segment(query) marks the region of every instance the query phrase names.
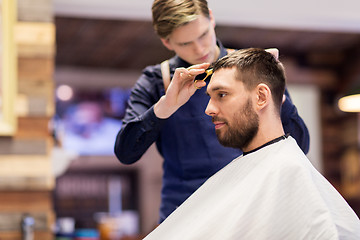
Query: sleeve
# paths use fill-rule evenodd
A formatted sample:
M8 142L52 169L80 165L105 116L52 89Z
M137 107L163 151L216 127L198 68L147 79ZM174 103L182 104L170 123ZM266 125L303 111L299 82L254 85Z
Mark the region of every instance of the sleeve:
M148 72L144 72L135 85L131 93L122 126L115 139L114 152L119 161L125 164L131 164L139 160L149 147L155 142L159 135L162 125L165 120L157 118L154 112L153 107L160 97L159 91L157 91L162 83L162 81L157 81L161 75L156 74Z
M297 110L295 106L292 102L291 98L287 89L285 89L286 100L285 101L282 106L281 113L281 118L283 126L285 133L290 133L291 136L294 137L297 143L305 154L307 154L309 150L310 139L308 130L303 120L299 115Z

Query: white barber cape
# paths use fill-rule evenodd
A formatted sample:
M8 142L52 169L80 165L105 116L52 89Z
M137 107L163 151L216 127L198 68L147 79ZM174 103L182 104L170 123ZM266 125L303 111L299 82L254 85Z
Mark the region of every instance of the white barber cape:
M327 240L336 239L360 240L360 220L342 197L333 187L312 165L292 137L288 138L262 148L252 153L237 158L210 178L163 222L144 239L149 240L219 240L242 239L256 240L261 239L272 240L321 239Z

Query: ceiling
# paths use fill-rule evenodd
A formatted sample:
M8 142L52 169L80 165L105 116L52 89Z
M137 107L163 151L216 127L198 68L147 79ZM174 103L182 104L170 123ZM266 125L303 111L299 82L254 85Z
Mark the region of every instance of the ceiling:
M56 42L57 48L56 63L59 65L68 65L73 66L118 69L140 69L147 65L157 63L172 55L161 43L155 34L150 21L112 20L80 18L55 17L56 29ZM341 53L346 53L360 47L360 33L321 32L294 30L266 29L259 28L224 26L217 25L216 29L217 35L221 39L225 46L234 48L257 47L277 47L280 51L281 55L302 56L311 53L325 54L329 56Z
M335 85L322 80L322 86L330 85L334 88L341 89L343 85L348 85L360 76L360 16L358 12L360 5L359 0L348 0L345 4L340 1L316 0L305 0L298 2L283 0L268 1L264 0L243 1L231 0L218 1L214 0L208 0L209 7L212 11L217 23L216 29L217 35L226 47L235 48L258 47L264 48L275 47L280 50L280 59L295 68L293 75L300 76L297 81L307 78L309 83L318 84L318 78L336 79ZM109 79L110 83L125 71L131 71L134 76L128 84L132 85L142 68L149 65L158 63L173 55L161 43L153 31L151 23L151 1L135 0L52 0L57 33L56 37L57 51L56 59L57 73L65 67L90 69L91 71L106 70L114 71ZM328 71L324 75L316 71ZM86 77L90 75L96 75L90 72ZM62 79L68 79L68 74ZM122 79L129 79L128 75Z
M57 17L55 20L57 32L56 37L57 52L56 59L57 65L67 65L81 67L108 68L113 69L139 69L149 64L155 63L159 60L171 56L171 53L164 48L153 32L151 23L146 21L99 20L91 19L71 18Z
M57 48L56 61L57 67L71 66L80 68L107 69L119 71L127 71L131 70L138 71L148 65L159 63L163 60L172 56L172 53L163 46L154 32L150 21L144 20L113 20L67 17L55 17L56 29L56 44ZM266 48L275 47L280 50L280 57L294 59L298 65L313 68L329 69L343 74L354 69L360 69L360 65L355 60L360 58L360 33L293 30L216 25L217 35L226 47L235 48L258 47Z
M305 29L336 31L360 32L360 16L358 12L360 4L359 0L346 0L346 5L343 1L315 0L290 1L286 0L276 0L272 1L264 0L240 1L236 0L207 0L209 6L218 24L236 26L260 26L270 28ZM153 1L135 0L63 0L52 0L51 2L56 16L70 16L101 19L138 19L151 21L151 6ZM42 3L45 1L38 1Z

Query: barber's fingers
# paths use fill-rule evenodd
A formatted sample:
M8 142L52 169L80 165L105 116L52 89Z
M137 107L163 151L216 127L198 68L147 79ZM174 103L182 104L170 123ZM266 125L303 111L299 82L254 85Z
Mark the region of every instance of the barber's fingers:
M203 63L199 64L193 65L187 68L188 70L197 69L202 69L206 70L210 65L210 63Z
M194 82L195 79L197 75L204 73L206 70L210 65L209 63L204 63L200 64L197 64L187 68L178 68L176 69L172 80L170 84L172 89L179 89L176 91L181 91L180 89L186 88L187 89L194 89L190 91L192 92L194 90L202 88L203 86L207 84L203 81L201 82Z
M274 56L277 61L279 57L279 50L276 48L269 48L264 50L270 53Z
M209 64L203 65L204 64L199 65L201 64L197 65L194 65L188 68L177 68L175 71L173 80L182 81L194 80L196 76L205 72L206 68Z
M203 80L195 80L194 85L195 88L197 89L201 89L201 88L206 86L206 82Z

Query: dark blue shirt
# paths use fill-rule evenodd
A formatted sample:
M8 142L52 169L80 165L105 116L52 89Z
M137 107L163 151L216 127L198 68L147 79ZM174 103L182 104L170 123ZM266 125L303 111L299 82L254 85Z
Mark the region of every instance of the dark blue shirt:
M158 65L146 67L132 90L122 127L117 136L115 144L115 154L120 161L125 164L130 164L138 161L148 148L155 142L159 152L164 159L163 168L163 183L161 196L160 217L160 223L211 176L235 158L242 154L239 149L227 148L219 144L215 133L215 129L210 117L205 114L205 109L208 103L209 99L205 92L206 87L196 91L189 101L181 107L169 119L160 119L155 116L153 106L165 92L159 63ZM305 124L299 115L286 89L286 100L282 106L281 117L285 132L293 136L303 151L307 154L309 147L309 134ZM177 56L169 59L171 78L176 68L181 67L189 67L190 65ZM226 56L227 51L218 40L220 51L220 57Z

